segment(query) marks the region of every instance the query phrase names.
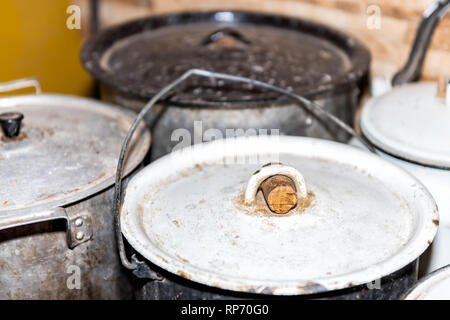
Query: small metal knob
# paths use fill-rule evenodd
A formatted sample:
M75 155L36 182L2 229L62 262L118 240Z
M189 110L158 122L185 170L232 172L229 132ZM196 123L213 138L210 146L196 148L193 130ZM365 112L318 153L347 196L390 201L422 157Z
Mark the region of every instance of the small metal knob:
M243 36L243 35L236 30L229 28L223 28L218 30L217 30L210 34L203 40L202 45L205 46L212 44L218 47L223 47L234 48L239 46L239 44L249 45L252 43Z
M22 121L24 117L23 114L16 112L6 112L8 113L4 113L0 114L0 123L2 130L4 134L7 138L14 138L18 136L20 132L21 124Z

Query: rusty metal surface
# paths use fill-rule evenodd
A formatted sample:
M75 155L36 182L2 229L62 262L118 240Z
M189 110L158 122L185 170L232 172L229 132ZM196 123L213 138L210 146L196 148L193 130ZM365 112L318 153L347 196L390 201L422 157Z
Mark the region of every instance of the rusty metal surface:
M130 276L122 267L119 260L113 230L113 218L111 214L113 197L113 186L108 189L80 202L65 207L69 214L84 212L89 214L93 235L92 239L79 245L72 250L67 247L65 220L59 220L49 221L0 231L0 299L132 299L132 294L130 280ZM79 289L76 288L76 282L75 278L78 271L80 276Z
M297 295L325 292L358 285L384 277L401 269L419 257L432 241L437 229L437 208L429 192L415 179L387 161L351 147L327 141L308 138L280 136L223 140L176 152L154 162L143 170L130 182L122 209L122 232L133 247L148 260L169 272L205 285L234 291L280 295ZM304 177L309 190L315 194L312 205L303 211L283 216L271 214L262 199L253 206L245 206L243 199L243 191L250 176L263 164L276 161L273 157L285 164L299 169Z

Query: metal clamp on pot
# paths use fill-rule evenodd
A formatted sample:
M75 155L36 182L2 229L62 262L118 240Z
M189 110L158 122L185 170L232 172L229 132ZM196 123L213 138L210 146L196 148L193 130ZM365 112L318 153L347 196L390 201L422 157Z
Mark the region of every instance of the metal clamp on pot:
M291 99L304 109L320 118L334 122L337 126L351 135L363 144L370 150L375 153L376 152L372 145L359 135L348 125L332 114L323 109L320 105L288 90L259 81L247 78L212 72L200 69L193 69L186 72L180 77L169 84L153 97L145 106L138 115L127 134L122 146L116 172L114 204L113 212L115 219L115 225L120 257L123 265L128 269L133 270L136 276L140 278L159 279L155 272L146 266L145 262L141 262L133 254L132 261L129 261L126 255L121 231L120 218L120 211L122 200L122 175L124 159L127 153L128 146L134 132L139 124L156 103L173 89L178 86L192 76L198 76L208 78L218 79L249 84L282 94Z

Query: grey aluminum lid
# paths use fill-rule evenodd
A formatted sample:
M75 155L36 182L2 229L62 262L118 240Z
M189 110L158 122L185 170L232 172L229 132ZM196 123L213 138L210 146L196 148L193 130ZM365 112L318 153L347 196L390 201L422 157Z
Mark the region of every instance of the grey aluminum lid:
M112 185L122 142L134 118L134 114L114 106L83 98L64 95L29 95L4 98L0 98L0 113L13 111L22 113L24 117L19 137L14 140L8 140L4 136L0 136L0 174L2 185L0 189L0 216L11 217L34 208L52 208L69 204L87 197ZM131 147L126 164L126 172L128 173L141 163L149 147L150 135L146 127L142 126L131 143Z
M450 266L446 266L433 272L422 279L414 286L406 296L404 300L450 300Z
M393 90L383 95L371 99L363 109L360 120L361 131L376 147L390 154L400 158L428 166L450 169L450 106L446 104L445 98L437 98L437 83L416 83L394 88Z
M290 295L313 293L343 288L373 281L400 269L416 259L430 244L437 230L438 214L434 200L424 186L416 179L391 163L371 154L346 145L312 138L281 136L277 137L257 137L220 140L176 151L152 163L137 174L128 185L121 212L122 232L131 245L142 255L153 263L173 273L203 284L236 291ZM266 162L280 161L303 174L308 197L287 215L271 214L258 192L255 204L245 205L246 189L253 174ZM236 164L237 158L245 163Z

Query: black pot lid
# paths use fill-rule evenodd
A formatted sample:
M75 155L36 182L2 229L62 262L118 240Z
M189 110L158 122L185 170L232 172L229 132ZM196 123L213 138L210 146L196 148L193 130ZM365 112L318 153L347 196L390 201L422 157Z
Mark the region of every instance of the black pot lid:
M367 73L370 61L370 54L364 46L353 38L326 27L301 20L282 17L241 12L207 12L170 15L148 18L131 22L105 30L88 41L83 50L81 56L86 69L101 81L111 87L132 95L143 98L149 98L184 72L192 68L199 68L257 79L310 96L333 90L345 89L359 80ZM228 83L211 79L192 78L171 96L171 101L195 103L248 102L275 99L279 94L237 83Z

